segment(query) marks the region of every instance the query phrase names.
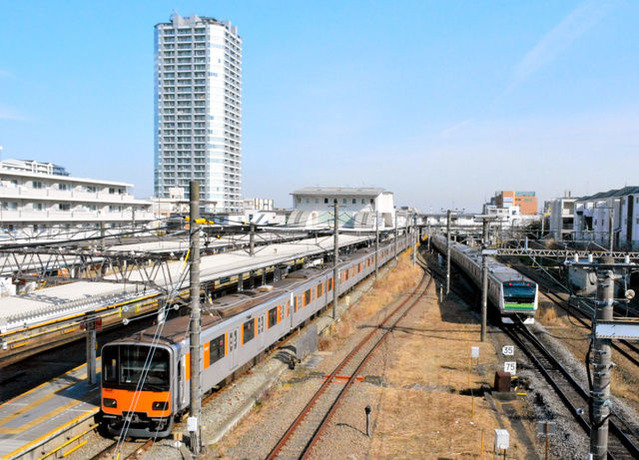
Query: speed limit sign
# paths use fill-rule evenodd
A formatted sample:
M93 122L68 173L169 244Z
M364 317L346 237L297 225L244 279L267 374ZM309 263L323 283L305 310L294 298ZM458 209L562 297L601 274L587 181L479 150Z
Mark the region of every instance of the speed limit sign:
M511 375L515 375L516 373L517 366L516 362L504 362L504 372L510 373Z
M502 347L502 351L503 355L507 356L511 356L514 355L514 346L512 345L506 345Z

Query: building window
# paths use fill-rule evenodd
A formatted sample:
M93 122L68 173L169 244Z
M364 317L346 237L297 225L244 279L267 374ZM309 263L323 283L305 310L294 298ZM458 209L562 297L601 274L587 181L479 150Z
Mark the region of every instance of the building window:
M61 211L70 211L71 207L69 203L61 203L59 204L58 205L58 209Z
M328 198L324 198L324 203L327 204L329 203L329 199Z
M36 189L42 189L43 187L43 183L39 181L33 181L32 184L33 188Z
M33 209L36 211L44 211L45 207L43 203L34 203L33 205Z
M354 197L352 200L352 204L356 204L356 200L357 201Z
M361 204L365 204L365 199L362 199L361 202Z

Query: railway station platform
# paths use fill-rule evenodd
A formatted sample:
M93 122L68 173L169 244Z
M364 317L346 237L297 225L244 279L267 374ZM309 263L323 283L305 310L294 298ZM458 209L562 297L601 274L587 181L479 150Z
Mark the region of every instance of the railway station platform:
M44 456L48 442L63 434L73 436L74 432L83 427L94 423L94 416L99 412L100 392L100 384L90 386L87 379L86 365L82 365L56 378L41 385L0 405L0 459L5 460L17 458L40 458ZM98 369L101 368L98 358ZM100 381L100 373L96 380Z
M134 317L154 312L161 301L173 290L188 293L189 280L186 274L187 264L183 261L173 261L157 268L151 267L133 269L126 274L126 283L114 275L107 274L101 281L88 281L80 280L66 284L44 288L23 295L0 298L0 366L14 362L35 353L83 337L82 325L88 314L100 320L104 328L115 326ZM222 289L233 280L245 280L264 275L270 271L274 273L276 267L286 267L322 257L333 250L333 237L329 236L261 246L251 255L245 250L230 251L202 257L200 263L201 281L204 289L207 285L211 290ZM340 250L371 242L371 236L345 235L340 238Z

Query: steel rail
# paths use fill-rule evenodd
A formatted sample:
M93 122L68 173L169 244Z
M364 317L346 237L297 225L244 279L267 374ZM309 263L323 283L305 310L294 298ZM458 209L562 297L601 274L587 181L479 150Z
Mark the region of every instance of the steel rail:
M413 301L408 310L416 303L426 289L422 287L427 277L426 273L414 291L378 325L357 344L353 349L325 380L323 383L292 423L273 448L266 458L270 460L277 458L299 427L302 422L311 411L321 397L334 382L335 378L344 367L351 362L353 358L371 339L375 333L382 329L391 318L402 308L411 301ZM316 428L310 439L302 449L299 456L301 459L308 450L314 439L317 435L319 428ZM359 365L356 370L351 375L347 384L337 397L337 401L341 396L345 388L351 384L360 367ZM378 340L378 344L383 339L392 328L388 328L381 338ZM322 425L327 415L324 415L321 423ZM335 402L332 403L329 414L334 406ZM421 290L418 297L413 298ZM373 353L371 349L368 354Z
M352 374L337 398L330 407L329 411L316 429L303 454L302 458L307 458L311 450L319 439L326 428L330 420L335 413L344 396L355 381L358 373L365 365L390 332L394 330L396 326L409 312L416 304L429 287L431 282L430 279L425 288L392 325L392 326L386 329L382 336L373 346L360 363ZM380 324L379 328L383 327Z
M549 286L549 282L544 277L540 276L535 272L527 269L523 270L519 266L512 266L516 269L532 279L543 289L542 292L556 305L568 313L577 321L587 329L592 329L592 324L591 317L580 308L563 299ZM626 340L621 340L611 343L611 347L635 365L639 367L639 347ZM622 344L636 354L635 356L618 344Z
M532 351L531 347L526 346L524 339L533 346L552 367L561 374L570 387L582 398L584 403L588 405L589 394L560 362L553 355L539 339L524 325L518 323L517 327L502 328L517 344L521 351L525 353L544 376L546 380L553 388L555 392L569 409L575 419L589 436L592 427L589 422L574 404L556 379L552 377L551 372ZM611 449L619 450L620 443L633 458L639 458L639 446L611 419L609 423L610 434L614 436L618 442L613 441L610 445ZM622 458L627 458L626 452L621 453L609 451L608 458L613 459L618 455Z

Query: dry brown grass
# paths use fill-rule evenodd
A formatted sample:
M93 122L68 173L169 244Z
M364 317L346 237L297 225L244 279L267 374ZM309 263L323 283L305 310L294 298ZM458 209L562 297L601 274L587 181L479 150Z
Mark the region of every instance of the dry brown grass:
M552 303L548 302L540 302L539 306L539 310L537 314L537 319L540 323L544 325L549 326L555 325L558 317L555 307Z
M357 324L370 319L382 309L396 300L399 296L408 292L418 284L423 274L422 269L418 266L413 266L409 254L404 254L399 257L398 265L387 275L379 278L373 285L372 290L362 296L359 301L352 305L346 314L341 317L339 322L335 323L331 328L329 335L321 337L318 345L320 350L334 350L337 345L337 340L350 336L355 331Z
M439 306L432 287L417 318L413 319L410 332L396 334L384 376L389 385L382 389L374 429L374 436L368 454L368 458L491 458L494 429L500 427L492 409L484 398L460 394L469 389L478 390L483 385L489 385L494 371L499 368L496 350L491 342L479 343L479 326L465 310L452 302L446 302L445 308L449 310L448 320L443 320L439 312ZM469 355L471 346L480 346L480 366L486 370L484 376L478 374L474 364L469 374ZM507 426L512 435L510 458L523 458L527 451L519 442L512 427ZM482 435L485 443L482 457Z
M537 317L538 321L552 331L552 334L562 338L563 345L581 362L588 350L590 330L581 326L577 321L573 320L561 310L556 310L554 305L541 301ZM639 410L639 395L636 390L639 383L639 369L624 357L613 351L612 359L618 366L611 374L611 390L613 394L626 400Z

